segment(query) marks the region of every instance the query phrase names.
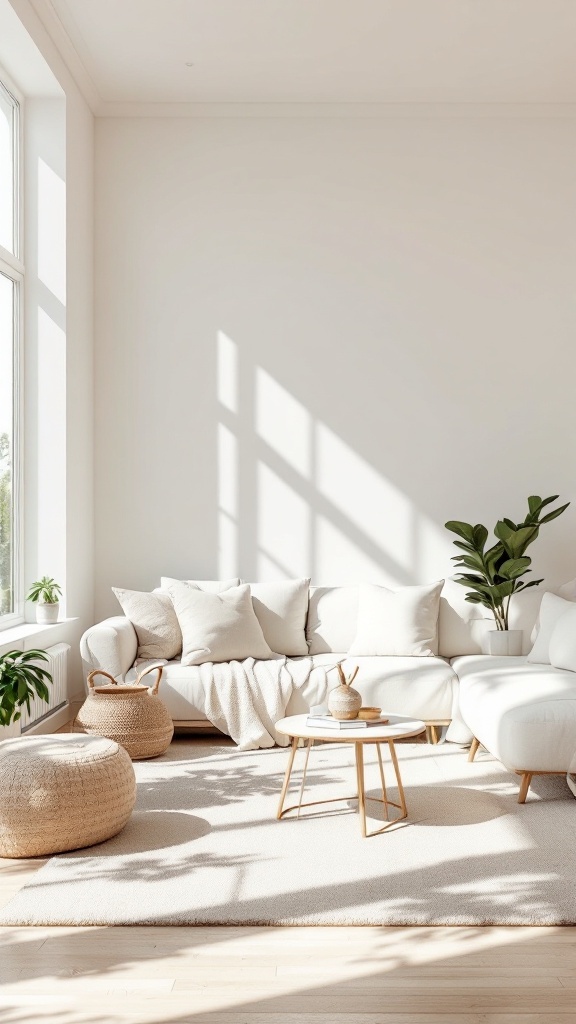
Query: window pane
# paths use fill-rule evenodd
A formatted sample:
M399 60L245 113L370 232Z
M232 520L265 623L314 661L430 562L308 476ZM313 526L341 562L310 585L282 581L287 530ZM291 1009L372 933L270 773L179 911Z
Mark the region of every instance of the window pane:
M14 324L14 283L0 273L0 616L12 613L14 609L14 557L13 534L14 513L13 508L12 463L13 449L13 382Z
M14 175L14 157L16 106L15 102L0 84L0 245L12 253L16 253L15 240L16 217L15 212L15 199L16 195Z

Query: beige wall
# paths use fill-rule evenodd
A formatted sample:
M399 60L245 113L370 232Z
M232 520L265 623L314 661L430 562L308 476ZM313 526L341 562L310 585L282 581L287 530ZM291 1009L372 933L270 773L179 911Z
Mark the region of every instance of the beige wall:
M247 579L306 574L323 583L368 580L405 584L447 575L453 550L443 524L450 517L493 523L499 516L522 517L527 494L560 492L565 500L576 498L573 470L576 229L575 185L576 125L572 119L502 116L342 119L98 119L96 134L96 536L97 616L116 610L109 585L148 589L162 574L205 577L238 572ZM576 575L575 508L545 530L535 551L535 567L552 582Z

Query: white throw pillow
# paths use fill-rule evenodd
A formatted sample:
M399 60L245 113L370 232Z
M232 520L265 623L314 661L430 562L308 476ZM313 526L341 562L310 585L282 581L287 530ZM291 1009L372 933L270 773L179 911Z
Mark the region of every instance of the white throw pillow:
M174 578L165 577L161 577L161 588L167 590L171 584L178 582L182 582L186 583L190 586L209 593L219 593L237 586L241 583L238 577L227 580L217 580L213 581L207 580L178 580Z
M573 602L569 602L571 607L561 615L553 629L549 645L549 655L551 665L557 668L576 672L576 606Z
M112 590L120 604L125 615L131 622L137 634L138 644L137 657L146 659L157 658L171 660L179 654L182 648L182 634L170 595L159 591L153 593L133 591L112 587Z
M543 596L539 616L539 628L537 637L531 650L527 656L527 662L550 664L550 643L552 635L557 623L563 615L574 608L574 603L547 591Z
M350 585L339 587L314 587L310 588L306 635L310 655L329 653L346 653L354 639L356 634L358 611L358 585Z
M250 584L253 607L269 647L276 653L288 656L301 656L309 654L305 631L307 616L310 578L274 582Z
M183 640L182 665L187 666L211 662L224 662L234 660L243 660L249 657L260 660L273 658L274 654L266 642L261 627L255 614L248 585L238 586L216 594L203 591L176 580L168 589L181 628Z
M348 652L350 656L435 656L438 648L437 627L440 596L444 580L432 585L403 587L395 592L376 585L364 585L359 588L358 628L355 639Z

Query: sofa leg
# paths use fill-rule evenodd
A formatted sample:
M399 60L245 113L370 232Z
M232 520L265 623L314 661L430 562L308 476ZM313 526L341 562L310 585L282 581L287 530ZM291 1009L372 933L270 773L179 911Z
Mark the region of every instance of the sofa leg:
M438 731L436 725L426 725L426 737L427 743L432 744L438 744Z
M522 777L518 798L518 803L525 803L529 789L533 773L527 772L523 772Z
M468 759L469 763L470 762L474 761L475 756L478 750L480 743L477 738L473 738L473 740L471 744Z

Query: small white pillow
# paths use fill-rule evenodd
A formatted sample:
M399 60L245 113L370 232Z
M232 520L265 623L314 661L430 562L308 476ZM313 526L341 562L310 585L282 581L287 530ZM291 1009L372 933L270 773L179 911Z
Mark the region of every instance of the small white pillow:
M182 649L182 635L176 614L169 594L158 592L138 592L112 587L112 590L120 604L125 615L131 622L136 632L138 641L137 657L147 659L156 658L170 660L176 657Z
M181 628L183 640L182 666L197 665L208 662L224 662L234 660L243 660L249 657L260 660L273 658L274 654L266 642L253 608L249 585L243 585L215 594L202 591L176 580L168 589Z
M553 629L549 645L549 655L551 665L557 668L576 672L576 605L570 600L571 607L561 615Z
M404 587L395 592L376 585L362 585L359 589L358 627L356 637L348 653L352 656L415 656L426 657L436 655L438 647L437 628L440 596L444 580L432 585Z
M165 577L161 577L161 588L165 590L172 584L176 582L182 582L186 583L190 586L203 591L211 593L218 593L240 585L240 580L238 577L227 580L217 580L213 581L207 580L178 580L174 578Z
M552 635L557 623L563 615L574 608L574 603L549 592L544 592L539 615L539 631L533 646L527 657L527 662L546 664L550 664L550 643Z
M250 584L253 607L268 645L274 652L288 656L301 656L309 654L305 631L308 606L310 578L274 582Z

